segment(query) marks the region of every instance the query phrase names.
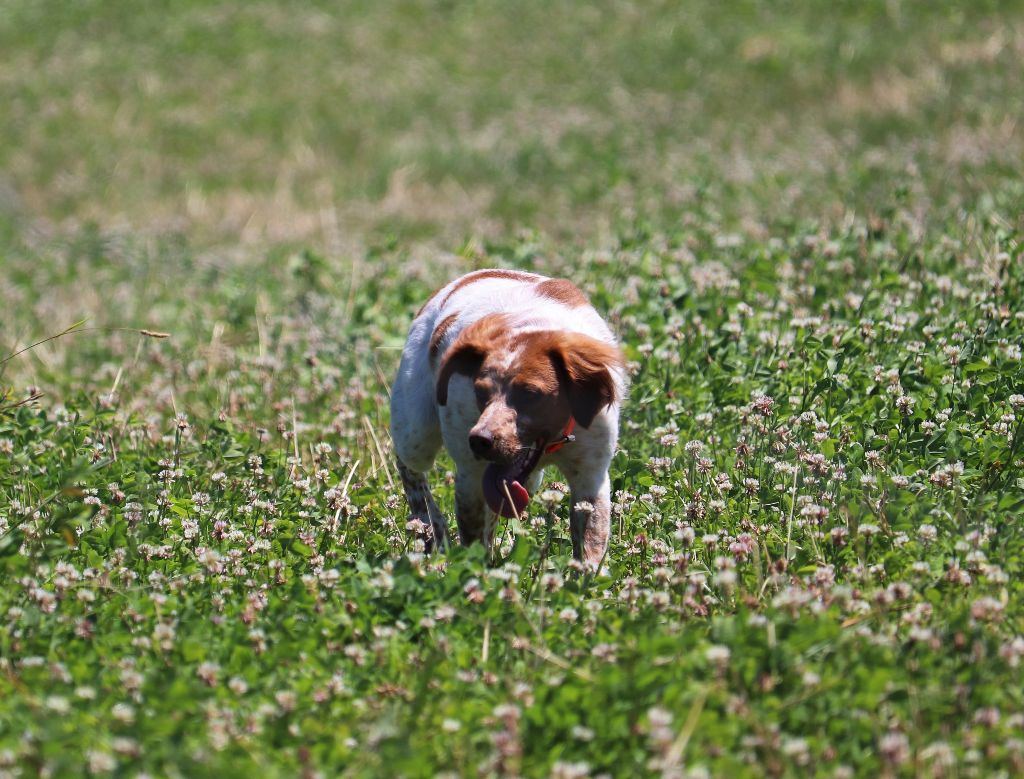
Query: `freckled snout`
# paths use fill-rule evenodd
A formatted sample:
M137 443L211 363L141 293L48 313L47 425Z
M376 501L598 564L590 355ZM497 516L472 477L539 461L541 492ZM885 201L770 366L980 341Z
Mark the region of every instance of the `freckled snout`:
M507 435L500 429L496 429L488 425L479 424L470 430L468 437L470 449L477 458L496 463L506 463L514 459L520 447L514 435Z
M468 441L471 450L476 457L492 462L505 463L510 462L518 453L520 446L516 425L516 417L514 411L502 402L492 402L486 406L478 419L468 433Z

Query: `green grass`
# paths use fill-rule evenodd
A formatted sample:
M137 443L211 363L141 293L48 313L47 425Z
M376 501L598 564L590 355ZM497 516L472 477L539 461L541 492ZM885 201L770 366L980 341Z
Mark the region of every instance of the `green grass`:
M195 241L337 243L375 231L458 240L467 233L496 237L527 222L566 239L613 229L623 213L637 212L671 227L681 212L709 206L729 221L768 224L798 216L837 219L850 208L869 210L898 185L918 195L914 208L969 201L995 181L1015 179L1024 149L1017 126L1024 100L1016 84L1024 47L1021 3L981 2L958 6L925 2L764 3L599 2L582 9L572 2L477 2L173 4L144 13L120 0L69 3L18 1L0 13L0 41L7 63L0 75L0 164L22 210L64 224L89 220L116 228L185 230Z
M8 3L0 13L0 259L0 358L87 321L0 364L0 776L204 776L602 776L1006 776L1024 773L1024 609L1021 605L1024 544L1024 270L1020 58L1024 50L1024 11L1019 4L850 3L822 4L528 3L175 4L165 8L88 3ZM523 522L504 525L491 561L479 547L423 558L410 536L387 440L387 391L412 313L440 282L491 264L572 277L619 332L634 374L612 476L617 505L607 575L581 575L570 562L566 504L554 483ZM443 510L453 511L445 457L432 479Z

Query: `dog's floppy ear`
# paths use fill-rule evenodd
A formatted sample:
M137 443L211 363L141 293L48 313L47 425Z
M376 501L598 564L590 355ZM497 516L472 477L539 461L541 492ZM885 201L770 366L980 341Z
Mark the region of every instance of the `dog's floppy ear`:
M624 360L621 351L615 346L582 334L561 332L551 350L552 359L566 390L573 416L581 427L588 428L600 411L618 400L616 383L612 374L613 369L624 369Z
M472 339L464 339L460 336L444 355L438 372L436 388L436 398L438 405L443 406L447 405L449 382L453 374L458 373L473 376L479 369L486 353L482 344Z

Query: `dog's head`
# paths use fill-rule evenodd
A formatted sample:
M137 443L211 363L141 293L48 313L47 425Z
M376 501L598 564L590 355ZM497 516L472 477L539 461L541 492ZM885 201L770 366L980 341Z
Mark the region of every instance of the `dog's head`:
M614 372L623 368L622 353L614 346L579 333L555 330L514 332L508 317L492 314L481 319L461 332L442 358L438 373L436 390L438 405L445 406L448 400L449 383L453 375L462 374L472 379L480 417L469 433L469 446L477 456L495 463L510 465L526 451L540 449L560 436L572 417L581 428L589 428L598 414L618 399Z

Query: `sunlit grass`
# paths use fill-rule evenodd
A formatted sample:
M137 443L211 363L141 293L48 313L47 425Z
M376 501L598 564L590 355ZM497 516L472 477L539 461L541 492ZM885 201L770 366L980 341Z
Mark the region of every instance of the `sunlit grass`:
M143 13L116 0L78 3L11 3L0 18L5 64L0 76L0 166L19 200L16 212L72 224L92 219L105 227L187 231L195 241L299 241L333 249L372 230L457 239L468 233L494 237L525 222L560 235L597 234L632 211L671 225L681 213L709 206L731 223L770 224L804 215L838 220L850 207L869 208L899 185L914 194L917 210L971 199L993 181L1012 177L1023 149L1017 125L1024 99L1015 87L1024 38L1019 4L987 2L958 7L915 2L813 3L777 10L765 3L522 3L518 4L419 2L396 4L180 3Z
M1021 101L1022 12L1014 3L976 3L966 10L906 2L813 5L629 3L566 4L177 4L163 9L87 3L9 3L0 13L0 615L0 776L267 776L986 776L1024 773L1021 591L1024 429ZM410 532L388 442L387 393L412 314L436 286L469 269L498 265L571 277L620 334L633 378L612 475L615 509L608 575L583 576L570 559L565 502L554 472L523 521L504 525L491 563L480 547L424 558ZM451 514L450 460L442 456L432 478L441 507Z

